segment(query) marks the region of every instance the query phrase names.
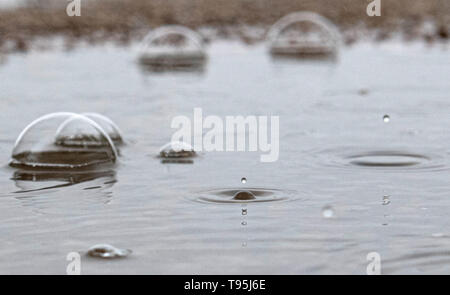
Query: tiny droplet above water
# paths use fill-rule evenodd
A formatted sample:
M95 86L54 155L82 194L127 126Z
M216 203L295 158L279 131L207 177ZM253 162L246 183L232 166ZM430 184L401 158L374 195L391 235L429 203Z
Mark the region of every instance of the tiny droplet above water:
M241 183L245 184L247 181L247 180L244 176L241 180Z
M247 215L247 209L242 209L242 215Z
M247 224L247 222L246 221L242 221L241 224L242 226L246 226Z
M332 218L334 215L334 211L332 207L330 206L325 206L322 210L322 214L324 218Z
M388 115L384 115L383 120L386 124L387 123L390 121L390 116Z
M390 204L390 197L386 195L384 197L383 195L382 204L382 205L386 205Z

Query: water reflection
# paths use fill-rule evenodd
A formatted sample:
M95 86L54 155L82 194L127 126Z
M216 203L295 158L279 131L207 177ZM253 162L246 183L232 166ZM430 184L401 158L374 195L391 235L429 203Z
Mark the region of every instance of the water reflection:
M15 183L15 184L20 190L15 193L22 193L45 190L66 187L81 183L88 182L98 179L104 179L101 187L111 187L116 181L116 173L114 170L96 171L80 172L76 173L72 171L69 172L65 171L42 171L16 170L11 178Z
M14 192L14 198L19 201L21 206L30 208L37 213L42 214L61 214L65 215L76 214L81 214L95 210L99 210L112 201L113 194L111 189L117 181L116 176L116 172L112 170L81 173L55 172L33 172L20 170L15 172L12 178L16 185L20 190Z

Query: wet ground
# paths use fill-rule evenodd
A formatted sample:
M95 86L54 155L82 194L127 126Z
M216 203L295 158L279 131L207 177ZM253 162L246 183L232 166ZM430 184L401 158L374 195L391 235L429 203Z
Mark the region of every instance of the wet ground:
M81 47L69 52L58 50L11 55L0 65L0 164L0 274L66 274L67 254L74 251L82 253L81 274L366 274L368 252L379 252L384 274L411 274L450 273L450 233L449 229L450 187L448 180L450 161L449 71L450 67L449 50L441 45L429 46L391 41L381 45L364 43L343 49L336 61L296 61L271 59L262 45L248 46L231 42L215 42L208 48L209 60L204 72L151 73L137 65L137 47ZM17 170L7 166L15 139L27 124L41 115L55 111L98 112L112 118L123 131L127 144L121 148L118 165L110 170L83 178L37 178L17 177ZM275 115L280 116L280 158L275 163L261 163L258 152L203 152L190 163L166 163L157 157L160 147L169 142L174 131L170 126L172 118L179 115L193 116L193 107L202 107L204 116ZM127 257L109 261L84 255L92 245L105 243L134 251ZM241 190L249 191L256 198L244 203L229 201Z

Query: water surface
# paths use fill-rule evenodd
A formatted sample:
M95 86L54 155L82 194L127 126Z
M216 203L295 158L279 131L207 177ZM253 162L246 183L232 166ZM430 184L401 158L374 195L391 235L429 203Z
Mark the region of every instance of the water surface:
M380 252L383 274L450 273L449 185L450 149L449 50L438 46L429 48L421 44L386 43L381 45L363 43L343 50L337 61L280 61L271 59L262 45L248 46L226 41L213 43L208 49L209 62L204 71L189 73L151 73L137 65L136 46L126 47L103 46L78 48L68 52L57 50L10 55L0 67L0 188L0 274L65 274L67 253L74 251L84 253L95 244L110 244L134 252L121 260L105 261L82 256L81 274L366 274L368 252ZM123 131L127 144L121 148L119 163L113 170L85 177L55 177L33 178L7 166L15 139L27 124L41 115L55 111L98 112L112 118ZM192 117L193 107L202 107L204 116L280 115L280 159L273 163L259 163L259 153L202 153L189 164L165 163L158 158L159 148L170 141L173 131L169 126L173 117L179 115ZM275 192L280 201L242 203L207 201L228 198L228 193L253 188L263 192ZM387 113L391 119L386 124L383 119Z

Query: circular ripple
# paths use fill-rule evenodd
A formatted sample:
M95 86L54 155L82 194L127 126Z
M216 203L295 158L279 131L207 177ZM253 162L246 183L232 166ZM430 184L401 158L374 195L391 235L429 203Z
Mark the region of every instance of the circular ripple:
M424 153L395 150L366 150L350 148L334 150L327 150L318 152L318 159L322 165L331 166L339 168L353 168L378 169L385 171L398 171L405 172L411 170L430 170L432 171L448 169L443 157L443 156L437 153Z
M245 188L241 189L216 189L199 192L200 196L196 197L196 201L207 203L252 203L271 202L292 200L294 197L294 192L290 191L273 189L253 188Z
M432 160L428 157L423 155L417 154L399 152L379 151L370 152L348 156L349 163L353 165L367 167L401 167L414 166L418 165L425 164Z

